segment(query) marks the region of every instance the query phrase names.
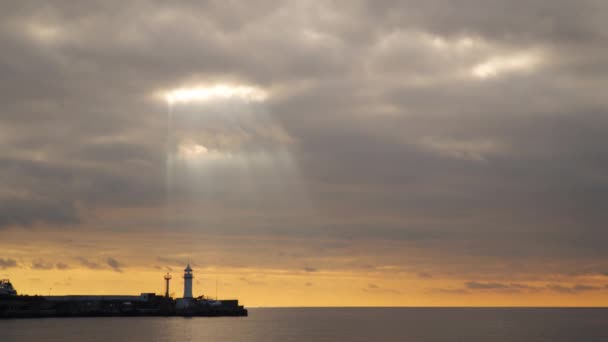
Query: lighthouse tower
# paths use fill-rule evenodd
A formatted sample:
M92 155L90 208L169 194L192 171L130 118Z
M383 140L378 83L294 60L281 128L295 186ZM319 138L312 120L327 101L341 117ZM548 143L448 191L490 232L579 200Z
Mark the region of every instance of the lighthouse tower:
M192 273L192 269L189 264L188 264L184 271L184 294L183 298L193 298L192 291L192 281L193 277Z

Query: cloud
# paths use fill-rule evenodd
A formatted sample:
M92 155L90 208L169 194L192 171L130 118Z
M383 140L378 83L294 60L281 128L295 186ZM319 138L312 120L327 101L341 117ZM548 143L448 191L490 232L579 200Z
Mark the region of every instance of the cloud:
M554 292L566 294L576 294L584 292L595 291L602 289L601 287L595 286L590 285L578 284L571 286L565 286L557 284L552 284L547 286L548 289Z
M122 272L122 267L123 269L124 265L115 259L111 257L108 257L105 261L107 265L115 271L118 272Z
M396 294L400 294L402 292L397 290L388 288L384 288L372 283L371 283L366 287L361 290L365 292L376 293Z
M487 283L472 281L464 283L464 288L460 289L433 289L433 291L437 292L457 294L468 294L472 291L482 291L504 293L535 292L550 291L565 294L575 294L592 291L597 291L602 289L602 287L592 285L578 284L571 286L567 286L559 284L551 284L544 286L533 286L525 284L515 283L507 283L487 282Z
M102 269L102 266L95 262L91 261L88 260L88 259L81 257L79 260L82 266L86 267L87 268L95 270Z
M182 260L183 258L168 257L164 257L158 256L157 259L158 261L169 265L181 267L185 265L188 261ZM191 266L195 266L195 263L191 263ZM166 267L170 268L169 266Z
M42 260L36 260L32 262L31 268L37 270L49 270L54 268L54 265L51 263L47 263Z
M60 270L65 270L70 268L71 267L67 264L62 262L57 262L59 263L56 263L55 267Z
M70 268L71 267L67 264L62 262L53 263L51 262L47 262L43 260L39 259L40 260L34 260L31 265L31 268L35 270L49 270L53 269L62 270L66 270Z
M517 290L515 291L522 290L526 290L535 289L535 288L527 285L515 283L507 283L509 284L501 283L495 283L491 282L485 283L473 281L465 282L465 287L472 290Z
M317 272L318 270L317 268L309 267L305 267L303 270L306 272Z
M79 213L74 203L62 201L55 201L50 199L38 198L23 199L15 198L4 198L0 197L0 229L12 226L30 226L40 222L61 225L71 225L79 223ZM4 162L0 161L0 164L7 165L6 161Z
M0 269L4 269L17 267L17 263L16 260L9 258L0 258Z
M163 267L161 266L156 265L155 267L154 265L154 268L160 270L164 270L168 272L172 272L173 270L173 268L168 266Z
M156 244L179 250L181 236L294 240L319 257L333 260L332 269L349 269L372 261L358 259L356 248L365 243L403 269L415 260L426 265L418 278L469 273L465 279L495 279L496 273L539 275L550 267L568 273L586 263L603 272L606 268L608 234L604 228L608 216L604 199L608 193L605 172L608 167L606 100L602 92L608 61L604 50L606 11L599 1L542 1L466 0L456 5L448 0L419 0L336 2L267 1L224 5L219 2L183 3L137 3L116 13L117 1L93 2L77 8L61 1L34 7L25 2L13 2L0 12L1 78L6 90L0 94L3 114L0 120L0 178L12 180L0 188L0 228L74 234L80 244L94 230L109 234L120 232L172 233ZM252 104L226 100L193 104L176 103L168 125L167 103L157 95L170 89L212 87L218 84L241 84L268 92L266 100ZM232 263L258 263L270 268L288 264L287 258L268 258L261 249ZM470 282L464 287L471 291L525 291L515 283ZM87 268L121 270L120 263L80 259L78 263ZM198 155L195 161L174 160L169 173L167 153ZM184 265L177 257L157 258L162 267ZM290 252L292 270L310 261ZM0 268L17 267L14 259L0 259ZM137 251L121 246L120 259ZM107 246L100 243L92 252L104 253Z

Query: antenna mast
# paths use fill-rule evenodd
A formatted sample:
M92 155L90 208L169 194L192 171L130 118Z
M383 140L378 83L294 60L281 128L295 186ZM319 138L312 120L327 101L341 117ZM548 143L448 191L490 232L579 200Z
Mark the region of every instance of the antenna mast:
M168 272L164 277L166 283L165 296L167 298L169 298L169 283L172 278L172 277Z

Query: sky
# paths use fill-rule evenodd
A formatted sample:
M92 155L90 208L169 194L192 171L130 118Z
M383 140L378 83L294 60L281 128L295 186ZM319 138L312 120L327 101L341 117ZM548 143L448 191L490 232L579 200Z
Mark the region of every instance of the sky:
M172 294L182 297L182 271L189 261L194 269L194 294L237 299L248 306L608 306L608 117L605 90L608 85L608 4L602 0L441 0L179 1L1 1L0 26L0 278L10 278L20 294L113 294L164 293L164 273L172 273Z

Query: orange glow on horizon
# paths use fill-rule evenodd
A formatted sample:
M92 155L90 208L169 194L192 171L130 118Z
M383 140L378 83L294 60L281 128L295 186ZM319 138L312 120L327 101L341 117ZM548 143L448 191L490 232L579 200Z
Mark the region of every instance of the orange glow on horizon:
M608 302L608 291L600 291L577 294L541 293L499 293L482 291L468 294L446 293L429 290L429 288L457 288L464 280L442 280L424 281L416 279L392 279L388 277L370 277L364 274L341 272L323 272L313 275L302 273L283 273L261 269L202 269L195 270L194 294L216 297L216 279L219 285L217 290L219 299L237 298L245 305L254 307L307 306L606 306ZM144 292L164 293L163 270L127 269L121 273L108 270L71 269L63 271L26 269L10 272L10 279L20 294L38 295L79 295L88 294L103 295L118 294L135 295ZM183 287L180 270L172 272L171 293L176 298L182 297Z
M271 239L244 237L195 239L184 233L167 233L159 234L86 232L88 239L77 239L81 232L69 231L58 233L10 229L5 231L0 248L18 264L14 267L0 269L0 278L10 278L18 293L27 295L110 294L138 295L143 292L164 293L164 276L168 270L173 277L170 291L175 298L183 295L182 272L188 257L192 257L194 273L194 295L216 296L216 280L218 285L217 292L220 299L235 298L250 307L313 306L608 306L608 289L605 276L599 275L566 276L547 272L533 276L525 274L512 274L508 280L483 280L472 275L445 272L429 264L425 266L430 274L407 271L405 260L419 266L427 257L412 249L401 255L396 254L379 255L376 250L363 249L354 243L349 248L348 256L316 256L299 242L275 237ZM279 251L277 245L292 253L312 256L306 259L275 256ZM385 266L354 268L350 265L359 259ZM388 250L392 250L390 242L379 242ZM193 254L183 254L184 249L200 252ZM468 269L473 259L463 262ZM509 274L502 272L501 276L505 279Z

